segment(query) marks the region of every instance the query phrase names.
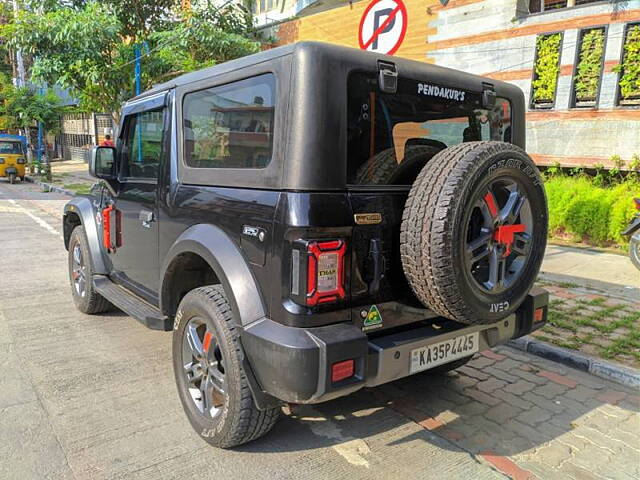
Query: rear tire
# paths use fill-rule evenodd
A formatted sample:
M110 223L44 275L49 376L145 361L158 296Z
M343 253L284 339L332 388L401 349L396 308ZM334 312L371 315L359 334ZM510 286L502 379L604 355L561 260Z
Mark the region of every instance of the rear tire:
M70 237L68 249L68 262L69 276L73 299L76 306L81 312L88 314L95 314L110 311L113 307L109 301L96 292L92 281L93 271L88 243L83 226L77 226L72 232Z
M412 186L403 214L400 240L403 269L415 295L424 305L440 315L464 324L483 324L495 322L513 313L524 300L537 276L545 250L547 233L547 210L545 193L538 169L528 155L518 146L500 142L468 142L441 151L428 162Z
M279 417L281 411L279 407L259 411L254 402L243 365L244 354L240 344L238 328L222 286L214 285L194 289L183 298L176 313L172 346L173 366L179 397L186 415L195 431L209 444L222 448L229 448L249 442L263 436L272 429Z

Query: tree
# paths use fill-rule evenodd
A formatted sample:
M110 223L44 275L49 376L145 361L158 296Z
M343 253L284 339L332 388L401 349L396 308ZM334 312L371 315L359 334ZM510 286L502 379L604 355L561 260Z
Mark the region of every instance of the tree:
M135 39L163 26L170 18L173 10L177 9L180 4L180 0L102 0L101 4L107 6L123 27L123 34ZM41 13L47 13L62 8L68 8L82 11L91 2L86 0L26 0L25 4L29 10Z
M18 88L9 82L6 76L0 76L0 129L24 129L32 126L41 121L46 131L56 130L59 124L58 120L63 108L57 95L51 90L46 91L41 94L28 87L22 87Z
M236 7L231 5L203 15L195 9L170 18L168 11L163 30L131 35L133 24L123 24L110 2L87 1L80 6L64 6L39 13L25 10L12 22L2 27L1 35L8 39L11 46L19 48L33 58L31 76L34 83L58 84L79 100L82 110L98 112L117 112L122 101L133 96L134 80L134 44L146 44L147 48L143 62L143 87L147 88L153 84L179 74L258 51L261 44L250 38L252 26L249 22L242 23L240 16L229 14Z

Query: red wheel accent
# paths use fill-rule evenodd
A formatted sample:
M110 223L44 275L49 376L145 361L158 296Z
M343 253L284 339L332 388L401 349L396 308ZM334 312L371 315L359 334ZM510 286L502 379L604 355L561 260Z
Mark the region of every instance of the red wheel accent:
M203 341L203 350L205 353L208 352L213 336L209 331L207 331L204 336Z
M523 224L517 224L513 225L503 225L497 227L494 233L494 241L503 245L506 247L503 257L507 257L511 252L511 247L513 243L514 239L514 235L517 233L521 233L526 231L526 226Z
M487 206L492 217L494 218L497 216L498 212L495 199L492 192L488 191L484 196L484 200Z

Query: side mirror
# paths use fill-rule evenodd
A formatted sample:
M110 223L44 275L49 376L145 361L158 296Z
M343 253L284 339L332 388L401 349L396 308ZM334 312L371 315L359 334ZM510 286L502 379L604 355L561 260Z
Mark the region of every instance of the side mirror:
M112 180L116 178L115 163L115 157L116 149L112 147L100 146L92 147L89 165L89 174L96 178L107 180Z

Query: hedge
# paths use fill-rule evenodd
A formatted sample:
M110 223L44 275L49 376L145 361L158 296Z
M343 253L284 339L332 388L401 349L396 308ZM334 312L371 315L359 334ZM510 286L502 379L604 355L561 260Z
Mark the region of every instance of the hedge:
M549 212L549 230L551 235L570 234L573 240L599 246L608 246L616 244L623 246L628 245L628 239L620 235L622 231L635 213L633 198L640 196L640 184L636 181L627 181L611 187L601 187L594 185L593 180L587 177L556 176L545 180Z

